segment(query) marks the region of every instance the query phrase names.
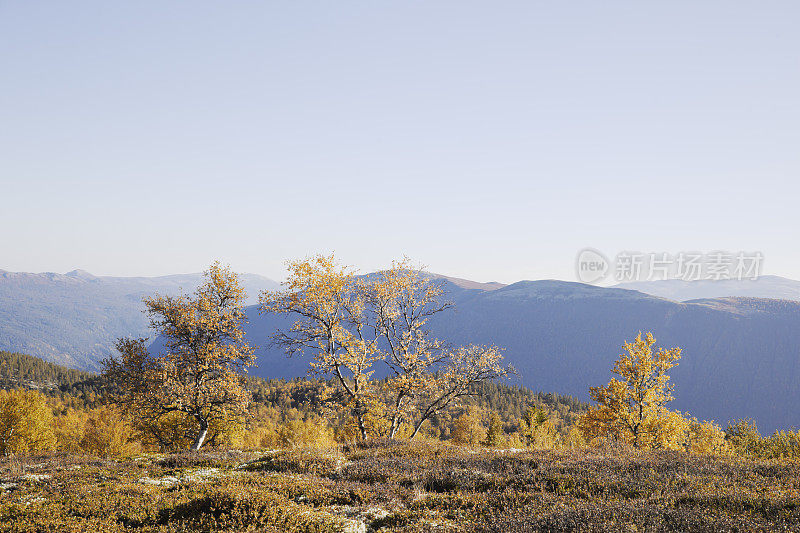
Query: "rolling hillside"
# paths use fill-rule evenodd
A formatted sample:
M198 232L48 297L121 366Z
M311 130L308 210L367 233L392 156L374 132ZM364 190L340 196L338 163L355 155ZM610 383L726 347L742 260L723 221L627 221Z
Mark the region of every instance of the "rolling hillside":
M610 369L625 339L632 339L638 331L653 331L662 347L682 346L683 358L671 374L676 385L674 408L724 424L735 418L753 417L764 431L800 425L795 407L800 401L800 302L751 298L731 298L676 302L629 290L605 288L560 281L523 281L491 291L463 289L450 283L449 288L457 309L438 317L431 325L440 337L454 343L493 343L505 348L506 361L516 366L522 385L537 390L550 390L588 400L588 387L607 383L611 377ZM308 367L308 357L286 358L278 349L269 346L269 333L290 323L285 317L260 316L255 308L249 308L248 337L260 347L257 375L288 378L304 374Z
M800 402L800 301L745 297L709 298L680 302L620 288L606 288L554 280L522 281L509 285L477 283L443 277L456 309L440 316L430 324L439 336L455 344L469 343L496 344L506 349L506 360L521 372L516 382L535 390L553 391L587 400L589 386L604 384L611 378L610 369L623 341L631 338L640 330L653 330L661 346L682 346L683 358L672 374L676 387L675 408L724 423L733 418L753 417L764 431L800 425L794 406ZM120 336L149 335L141 301L143 295L193 290L201 277L197 274L148 278L105 278L77 271L66 274L32 274L0 272L0 349L29 353L64 365L85 370L97 369L97 361L113 353L113 341ZM288 358L270 345L269 338L276 328L290 325L288 317L260 316L255 306L249 308L248 340L258 347L259 362L254 374L268 378L291 378L305 375L309 357ZM246 274L243 281L253 303L259 290L278 286L273 280Z
M75 368L87 370L96 369L98 361L112 353L115 339L122 336L148 336L148 323L143 311L142 297L156 293L177 294L182 290L193 291L201 281L202 274L173 275L160 277L97 277L78 269L67 274L45 273L14 273L0 270L0 349L26 353ZM241 277L244 285L254 303L259 290L279 286L276 282L257 275L246 274Z
M762 276L754 280L735 280L731 279L713 280L700 280L688 281L677 279L631 282L617 284L617 288L636 290L652 295L679 301L686 301L704 298L739 297L751 297L794 300L800 301L800 281L790 279L777 276Z

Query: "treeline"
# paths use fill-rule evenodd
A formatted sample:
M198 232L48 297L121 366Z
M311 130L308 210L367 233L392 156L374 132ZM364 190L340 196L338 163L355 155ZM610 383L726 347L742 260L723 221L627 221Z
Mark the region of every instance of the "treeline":
M10 390L19 388L37 390L49 397L56 398L69 407L80 409L95 408L111 402L109 385L102 375L69 368L25 354L0 350L0 389Z
M457 407L438 413L430 418L422 433L429 438L441 440L451 440L459 418L465 415L474 419L474 424L482 426L485 433L493 418L499 419L507 443L522 445L523 440L511 438L514 434L519 433L526 417L537 415L544 417L559 435L566 436L582 414L588 410L588 405L571 396L554 393L535 392L525 387L498 382L471 385L469 395L465 396ZM335 381L301 378L290 380L266 380L255 377L247 377L247 388L253 392L252 401L256 409L273 409L281 422L292 419L325 416L340 430L336 433L344 439L344 429L348 427L347 415L336 411L328 393L335 387Z
M178 419L164 425L172 442L164 447L148 433L152 428L143 427L112 402L112 385L96 374L69 369L29 355L0 351L0 449L0 454L23 454L53 451L119 456L146 451L172 451L184 448L189 440ZM424 438L471 446L554 448L581 447L589 444L577 429L589 406L570 396L536 392L521 386L501 383L485 383L476 386L461 404L432 418L420 435ZM348 418L332 408L328 394L335 382L317 379L269 380L249 376L245 382L253 398L248 416L211 432L208 445L226 448L328 447L353 438ZM724 453L746 457L775 459L800 457L800 432L782 431L763 437L752 420L738 420L719 433L724 442Z
M24 354L0 351L0 401L0 454L52 451L106 455L124 455L147 450L176 450L186 446L187 437L180 438L180 424L174 423L171 429L174 440L170 446L162 446L140 426L113 403L113 385L100 375L71 369ZM493 382L475 385L459 406L433 416L421 434L426 438L447 441L464 445L506 447L578 447L587 444L575 427L588 410L588 405L570 396L535 392L523 386ZM334 381L304 378L268 380L250 376L244 383L253 396L249 414L227 428L212 432L209 445L238 448L260 448L306 446L329 446L350 438L348 418L332 410L329 392L335 385ZM780 431L766 437L761 435L752 420L738 420L720 432L729 454L770 459L800 457L800 433L791 431Z
M49 362L39 358L20 353L10 352L0 350L0 382L4 388L13 388L17 386L26 386L30 388L73 390L78 384L91 382L97 380L97 375L91 373L68 368Z
M143 450L182 449L188 440L180 420L174 419L159 428L143 427L113 403L115 385L101 375L66 368L30 355L0 351L0 388L5 389L0 398L0 453L24 453L55 450L117 455ZM331 445L353 438L349 416L339 410L329 392L335 388L335 381L304 378L271 380L248 376L244 383L253 396L248 414L223 428L212 428L209 445L242 448ZM525 439L520 433L528 426L525 417L539 416L541 423L547 422L552 442L564 441L579 415L587 410L588 405L570 396L536 392L521 386L501 383L475 384L458 407L440 412L431 418L420 434L429 439L450 440L465 444L487 444L493 421L499 420L501 428L492 438L492 445L525 446ZM162 432L162 443L152 436L157 430Z
M272 339L290 354L309 353L314 356L308 371L317 379L269 380L247 377L247 368L255 363L254 349L245 338L244 291L233 271L215 262L205 274L206 280L192 296L144 298L152 328L165 338L164 353L150 353L148 339L118 339L118 358L103 360L103 375L81 374L17 354L6 354L5 377L14 391L0 393L0 453L27 453L54 449L102 454L124 454L139 450L197 450L207 446L245 449L327 445L371 439L434 439L470 446L552 448L615 445L638 450L657 449L716 455L735 454L768 458L800 456L800 433L789 431L763 438L750 421L735 422L724 430L715 421L703 421L668 407L674 396L668 373L681 358L681 347L659 348L651 332L626 342L611 371L615 375L606 386L590 387L591 407L572 398L538 393L501 382L513 376L515 369L502 365L502 350L495 346L450 346L436 339L427 327L429 318L451 308L437 282L404 260L368 278L359 277L328 255L289 263L290 276L285 290L261 293L260 311L293 315L295 322L290 328L276 332ZM372 378L379 361L392 371L384 380Z

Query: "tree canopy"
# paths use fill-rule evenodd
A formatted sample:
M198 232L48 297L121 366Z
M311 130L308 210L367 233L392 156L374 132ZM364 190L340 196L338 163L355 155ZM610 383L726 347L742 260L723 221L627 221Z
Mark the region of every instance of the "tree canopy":
M253 348L244 341L244 292L235 273L215 262L205 274L206 282L191 296L155 296L144 300L152 327L164 337L164 352L156 355L148 353L146 339L120 339L117 344L121 357L105 361L106 374L120 387L120 401L136 412L144 424L149 424L157 438L170 439L176 438L160 430L164 418L185 416L185 430L194 434L192 449L197 450L203 445L210 427L245 413L250 400L250 394L243 385L243 372L254 363Z
M313 258L288 262L289 276L283 291L265 291L260 298L260 312L289 314L297 317L292 327L273 336L275 342L285 348L288 354L309 353L313 356L311 371L321 376L334 377L356 423L360 439L373 434L393 438L403 429L411 437L415 436L426 421L460 399L473 393L472 385L505 376L511 371L500 364L502 357L499 348L492 346L449 347L432 336L426 325L431 317L452 307L444 298L441 284L405 259L393 262L390 268L368 276L358 276L355 271L339 264L333 256L318 255ZM377 364L385 364L390 378L379 381L372 379Z

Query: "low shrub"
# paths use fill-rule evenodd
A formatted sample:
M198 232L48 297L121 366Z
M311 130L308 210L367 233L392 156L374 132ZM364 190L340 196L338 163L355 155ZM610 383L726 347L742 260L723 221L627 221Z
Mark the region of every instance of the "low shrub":
M223 489L217 488L204 495L170 509L161 510L158 523L184 526L194 529L210 530L227 529L237 531L253 531L272 527L275 531L305 533L333 533L341 531L343 524L342 518L287 499L275 493L249 490L245 485L231 484Z
M248 471L259 471L292 472L333 478L337 476L347 461L344 455L335 448L325 450L307 449L300 449L272 452L255 461L248 464L244 469Z

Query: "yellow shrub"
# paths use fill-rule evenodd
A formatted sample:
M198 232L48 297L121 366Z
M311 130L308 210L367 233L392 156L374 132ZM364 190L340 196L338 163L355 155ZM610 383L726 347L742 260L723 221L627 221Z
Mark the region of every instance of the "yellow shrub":
M123 456L138 452L142 448L134 438L134 431L128 420L117 410L112 407L102 407L91 411L85 425L84 434L81 443L81 448L88 453L103 456Z
M685 449L685 436L688 430L689 422L684 418L680 412L661 409L656 416L648 418L643 422L644 432L640 442L642 443L644 448L679 450Z
M700 422L694 418L690 418L688 422L686 445L686 449L691 453L698 454L711 454L720 455L730 453L730 445L725 439L725 434L720 427L713 422L706 421Z
M545 448L554 448L560 446L560 436L554 421L551 416L542 409L537 407L528 408L523 418L519 421L520 431L520 436L527 447L540 449Z
M191 435L194 425L184 413L172 412L155 419L139 418L134 418L135 427L138 432L143 445L149 448L159 448L163 450L175 450L187 448L192 440Z
M505 440L505 435L503 429L502 423L499 417L496 413L491 413L489 421L489 426L486 432L486 437L482 444L488 447L497 447L503 445Z
M52 411L48 406L43 395L38 392L18 389L9 392L4 390L0 391L0 451L3 455L14 454L23 454L50 451L55 448L56 440L51 426L52 418Z
M259 421L250 424L249 428L242 432L237 442L238 447L245 449L274 448L279 446L277 427L270 419L265 421Z
M476 446L486 439L486 431L481 422L481 415L477 408L472 407L455 420L451 434L451 437L454 443L462 445Z
M67 409L53 419L53 429L55 434L58 450L73 453L85 453L102 456L124 456L141 451L141 444L137 438L136 432L130 421L123 413L113 406L105 406L87 411L77 411L73 409Z
M80 453L82 450L82 441L84 437L85 426L89 415L84 411L77 411L68 407L61 415L57 416L53 419L53 428L56 440L56 446L58 450L71 453Z
M767 452L763 455L774 458L797 458L800 454L800 431L784 430L786 431L777 431L770 436L764 439L765 444L764 449Z
M737 455L767 458L795 458L800 457L800 431L777 431L768 437L762 437L754 421L749 419L735 421L725 429L725 438L731 452Z
M280 425L277 429L277 444L281 447L300 447L323 448L332 446L336 444L333 431L324 420L315 418L310 418L305 420L292 420Z
M507 436L503 445L504 447L508 448L517 449L524 448L525 444L522 439L519 433L514 433Z
M566 434L563 445L567 448L580 448L586 445L586 442L584 438L582 433L577 426L573 425L566 430Z

